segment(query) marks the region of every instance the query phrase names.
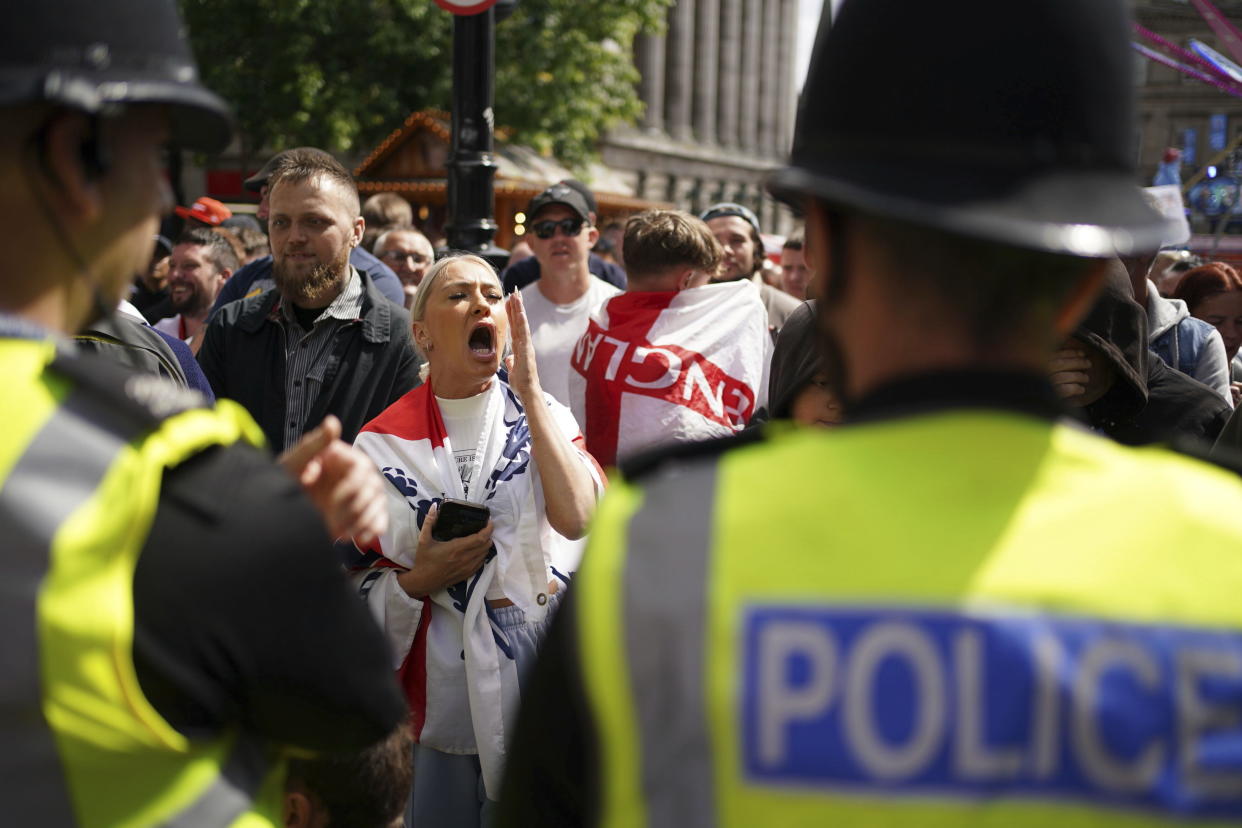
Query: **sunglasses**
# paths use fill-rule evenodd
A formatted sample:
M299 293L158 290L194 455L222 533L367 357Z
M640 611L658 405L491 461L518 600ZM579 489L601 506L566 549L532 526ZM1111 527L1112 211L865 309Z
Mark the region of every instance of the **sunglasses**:
M536 236L541 239L551 239L558 228L567 236L572 237L577 235L583 227L583 220L578 218L567 218L559 221L548 220L535 223L532 228Z

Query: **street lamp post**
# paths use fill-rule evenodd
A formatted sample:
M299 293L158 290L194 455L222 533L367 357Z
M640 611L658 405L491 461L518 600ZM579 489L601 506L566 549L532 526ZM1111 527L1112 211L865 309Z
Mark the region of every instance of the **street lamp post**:
M503 267L508 257L508 252L496 246L494 240L497 224L494 218L494 176L497 165L493 151L494 42L496 9L490 7L476 14L457 14L454 19L453 56L452 127L451 152L447 163L449 222L446 229L449 248L478 254L498 268Z

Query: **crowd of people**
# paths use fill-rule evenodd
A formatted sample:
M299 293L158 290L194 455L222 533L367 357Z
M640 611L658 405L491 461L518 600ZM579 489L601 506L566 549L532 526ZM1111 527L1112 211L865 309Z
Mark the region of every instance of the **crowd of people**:
M738 202L603 217L588 185L553 181L527 205L527 231L502 267L429 236L400 195L361 197L348 169L322 148L282 150L244 183L259 202L252 217L208 197L174 207L160 174L162 145L218 152L230 138L227 106L198 83L173 4L159 0L54 0L32 10L13 36L40 49L2 53L0 116L0 214L26 246L23 264L0 281L0 355L9 379L0 452L0 523L8 536L0 769L14 824L388 826L928 824L1093 824L1140 810L1153 822L1242 817L1242 627L1236 557L1242 537L1242 276L1227 262L1198 259L1147 204L1129 165L1125 2L1045 0L1020 32L993 2L962 0L950 42L984 51L988 82L927 37L945 10L894 0L847 0L813 60L791 160L769 185L806 220L770 257L755 212ZM884 44L921 59L902 113L882 101L900 67L857 68ZM1032 82L1022 45L1051 51L1064 71L1020 101L1005 90ZM912 164L936 155L941 172L895 179L876 164L875 146Z

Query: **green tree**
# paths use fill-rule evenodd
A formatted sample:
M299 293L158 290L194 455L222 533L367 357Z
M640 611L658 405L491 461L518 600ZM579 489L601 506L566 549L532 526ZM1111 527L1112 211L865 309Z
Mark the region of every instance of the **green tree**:
M449 109L451 99L452 17L429 0L179 0L206 84L230 102L237 116L246 155L267 147L313 145L339 152L357 152L381 140L411 112L425 108ZM514 14L496 27L496 124L512 130L512 138L578 167L591 158L601 132L641 114L632 59L632 42L638 31L658 29L670 0L521 0Z

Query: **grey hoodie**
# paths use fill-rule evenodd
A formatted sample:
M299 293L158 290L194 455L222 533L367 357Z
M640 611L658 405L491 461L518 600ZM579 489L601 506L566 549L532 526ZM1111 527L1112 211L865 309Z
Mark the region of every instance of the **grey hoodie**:
M1179 338L1175 329L1182 324L1199 326L1204 329L1191 339L1203 341L1196 359L1192 354L1193 368L1185 373L1215 391L1232 406L1232 397L1230 391L1230 373L1223 341L1219 333L1207 323L1192 318L1184 301L1162 297L1149 279L1146 306L1149 347L1166 359L1171 368L1177 369L1187 356L1179 353Z

